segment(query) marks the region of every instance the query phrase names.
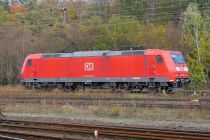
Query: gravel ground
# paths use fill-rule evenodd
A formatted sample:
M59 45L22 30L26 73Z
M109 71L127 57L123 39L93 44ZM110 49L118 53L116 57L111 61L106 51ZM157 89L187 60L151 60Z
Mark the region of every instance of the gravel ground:
M33 120L49 122L68 123L77 123L94 124L113 125L123 126L140 127L160 128L168 129L185 130L192 130L197 131L210 132L210 123L194 122L184 122L180 121L164 120L145 120L140 118L138 119L119 119L96 117L87 117L89 118L84 117L64 118L65 117L46 115L38 115L24 114L6 113L5 115L7 119L12 119L29 120L27 121Z
M161 128L168 129L189 130L202 131L206 131L210 132L210 123L209 112L194 112L195 114L192 113L192 111L182 111L177 113L182 116L173 117L177 115L173 111L169 112L161 110L159 111L155 109L153 110L154 114L150 114L146 113L144 118L138 117L133 118L129 116L131 119L119 117L112 117L108 114L109 115L105 117L97 116L93 116L88 114L90 111L84 110L76 110L70 106L69 108L59 109L55 106L54 112L50 110L47 114L46 112L48 108L45 104L45 108L40 108L35 106L27 107L29 106L23 107L18 107L18 105L10 105L9 109L6 109L10 111L3 113L8 117L6 118L10 119L33 120L50 122L71 123L103 124L110 125L117 125L142 127ZM55 91L52 93L43 93L35 92L37 93L28 92L28 93L24 91L15 93L9 87L8 90L12 93L11 94L7 90L0 87L0 94L1 96L10 94L9 95L13 97L16 96L31 97L107 97L113 97L120 98L124 97L129 98L143 98L147 97L154 98L190 98L194 99L199 98L205 98L210 97L210 94L192 94L188 95L182 94L165 94L167 95L159 94L121 94L105 92L103 93L97 91L91 92L86 91L86 92L68 94L66 93L60 93L60 91ZM69 111L71 116L64 116L56 114L61 111L66 115L65 113ZM96 113L100 113L100 109L104 109L103 107L98 109ZM196 118L193 120L187 116L194 117ZM161 117L170 118L168 119L161 119ZM144 109L142 112L136 111L138 113L144 113ZM95 110L93 107L91 111ZM150 113L152 111L146 110ZM30 111L33 112L30 115ZM135 112L133 115L136 116ZM84 111L88 113L85 114ZM156 114L159 113L159 116ZM184 118L182 122L181 120ZM171 118L168 117L171 116Z

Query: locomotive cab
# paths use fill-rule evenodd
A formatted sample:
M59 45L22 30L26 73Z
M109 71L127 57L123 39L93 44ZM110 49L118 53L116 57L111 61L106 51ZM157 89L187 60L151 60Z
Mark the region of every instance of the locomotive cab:
M185 84L190 82L189 75L189 70L187 65L182 54L180 53L172 53L170 54L172 59L172 60L174 64L175 73L174 76L175 76L174 79L177 84Z
M148 49L146 54L148 63L147 64L149 81L149 87L152 88L157 88L162 87L160 88L169 90L168 89L172 90L172 88L176 88L183 87L183 85L190 83L189 75L189 71L187 65L181 52L176 51L172 51L155 49Z
M27 56L23 64L21 71L21 82L24 84L28 84L25 86L29 87L32 86L32 83L37 80L38 72L38 61L40 58L40 54L32 54L28 56Z

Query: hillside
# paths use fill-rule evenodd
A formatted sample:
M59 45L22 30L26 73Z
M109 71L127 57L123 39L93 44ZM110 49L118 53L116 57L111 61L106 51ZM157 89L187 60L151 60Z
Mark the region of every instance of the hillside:
M197 87L205 87L209 86L210 70L210 0L99 0L91 0L87 1L83 0L66 0L62 1L58 0L27 0L10 3L7 1L1 1L0 12L0 85L10 85L18 83L20 70L24 59L29 53L58 52L69 52L85 50L120 50L126 47L137 46L148 48L154 48L176 50L181 51L185 56L186 60L190 67L191 76L193 80L192 86Z

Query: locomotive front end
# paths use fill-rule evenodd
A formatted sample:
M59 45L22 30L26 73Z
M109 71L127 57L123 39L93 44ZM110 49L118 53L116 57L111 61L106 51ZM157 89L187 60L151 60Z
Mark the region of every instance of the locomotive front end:
M177 87L181 87L186 84L189 84L191 80L190 81L189 74L189 69L186 63L182 54L180 53L172 53L170 54L172 59L172 60L174 64L174 81L176 86L177 84Z

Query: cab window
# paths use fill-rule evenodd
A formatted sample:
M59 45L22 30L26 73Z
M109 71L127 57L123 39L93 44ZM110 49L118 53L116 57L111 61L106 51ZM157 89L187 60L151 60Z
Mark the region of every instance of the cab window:
M27 62L28 67L29 66L32 66L32 60L30 58Z
M163 61L161 56L159 55L157 55L156 58L156 63L162 63Z
M183 54L171 54L172 60L173 58L174 63L183 64L185 63L185 61L182 55Z

